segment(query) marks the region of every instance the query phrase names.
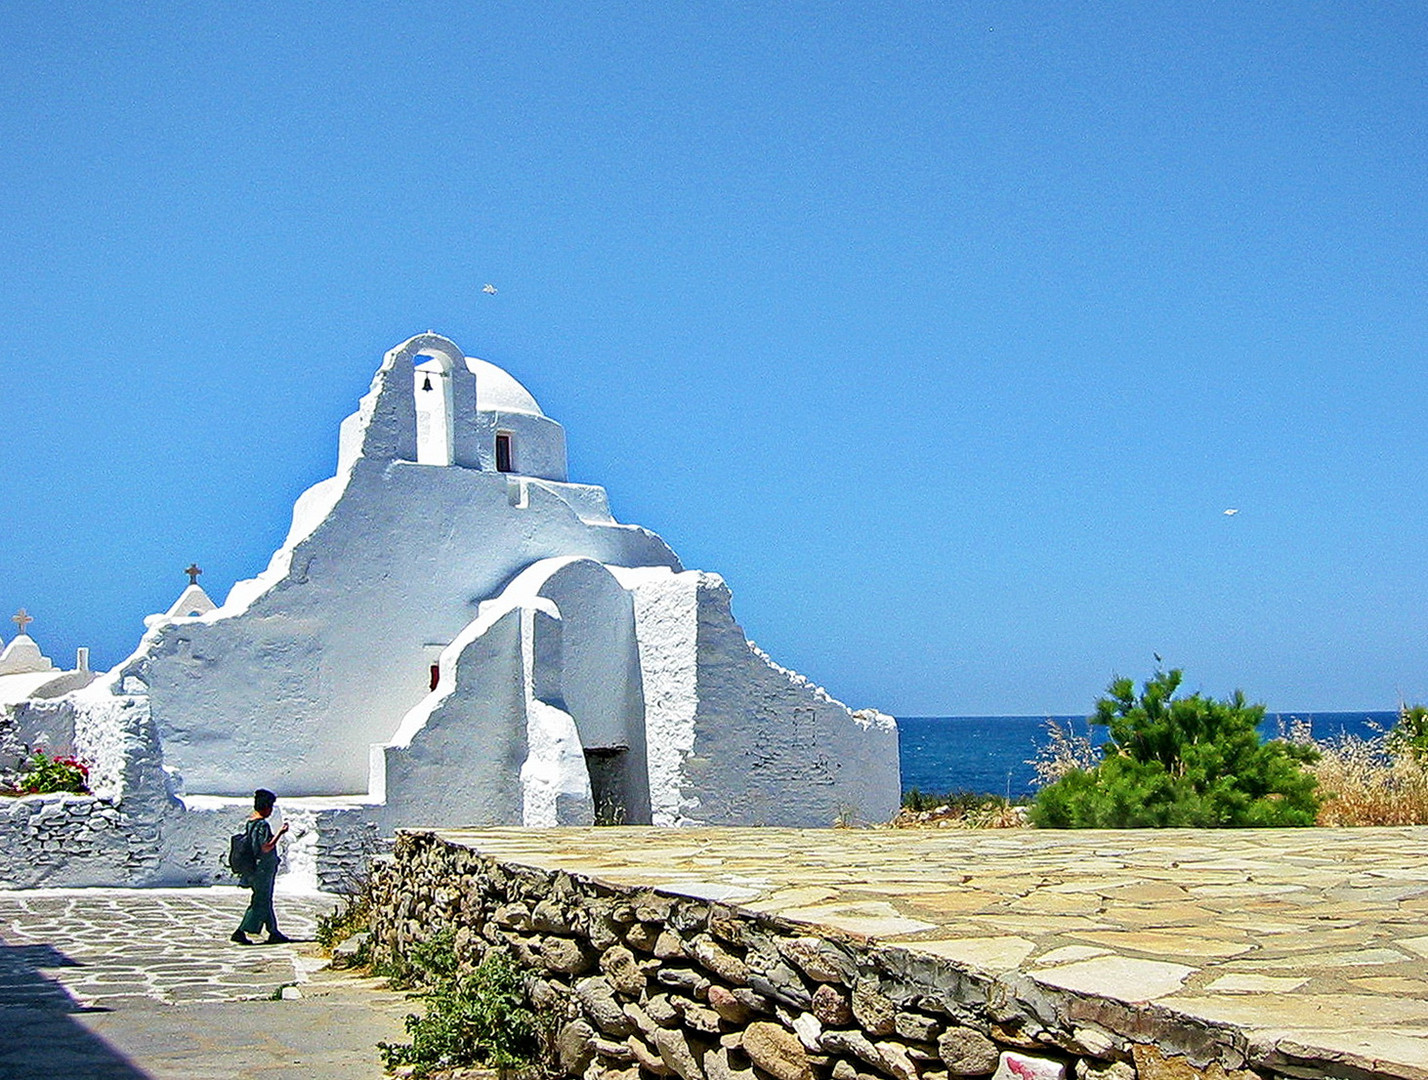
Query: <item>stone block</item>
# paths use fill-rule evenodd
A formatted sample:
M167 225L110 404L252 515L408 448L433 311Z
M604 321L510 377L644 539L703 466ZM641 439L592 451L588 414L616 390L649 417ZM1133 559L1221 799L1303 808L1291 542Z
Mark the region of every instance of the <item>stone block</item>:
M557 1034L556 1043L556 1056L561 1068L566 1075L577 1075L582 1074L595 1056L595 1032L589 1023L583 1020L574 1020L563 1025Z
M753 1010L740 1001L731 990L714 983L708 990L708 1002L721 1018L733 1024L744 1024L753 1016Z
M546 933L567 933L571 929L567 915L560 905L551 899L545 899L536 904L529 916L530 926L536 931Z
M635 1024L625 1013L621 1005L616 999L614 988L607 979L600 977L589 977L578 982L575 987L575 995L586 1013L600 1031L614 1037L623 1038L635 1031Z
M642 923L633 923L626 931L624 940L629 947L647 953L653 953L655 946L660 934L660 929L657 925Z
M853 1020L853 1013L845 993L836 988L831 984L825 983L818 986L812 995L811 1012L825 1025L831 1027L845 1027Z
M778 951L813 981L823 983L839 983L850 986L856 979L856 965L849 954L830 943L815 937L790 938L777 941Z
M984 1034L974 1029L961 1026L952 1026L943 1032L937 1041L937 1052L952 1076L979 1076L992 1074L997 1070L1000 1062L1000 1051L996 1044Z
M715 1010L705 1007L683 998L671 998L671 1003L681 1015L685 1027L700 1034L717 1035L721 1032L720 1017Z
M685 946L682 938L677 934L667 929L658 934L652 951L658 959L679 959L685 957Z
M812 996L796 973L786 965L778 964L770 970L756 974L751 971L749 978L749 988L760 994L801 1010L811 1010Z
M901 1038L922 1042L935 1042L941 1031L941 1025L934 1019L916 1013L898 1012L894 1019L894 1030Z
M545 939L541 946L541 963L549 970L565 974L581 974L596 966L597 955L592 949L575 939L556 937L550 937Z
M1139 1080L1256 1080L1257 1074L1250 1070L1227 1070L1219 1062L1213 1061L1203 1067L1197 1067L1183 1056L1166 1054L1154 1045L1137 1043L1132 1046L1135 1071Z
M674 1070L666 1063L660 1054L649 1046L638 1035L631 1035L626 1042L631 1051L636 1062L641 1069L660 1076L669 1076L674 1074Z
M1014 1051L1006 1051L1001 1054L998 1066L993 1076L993 1080L1066 1080L1066 1067L1064 1062Z
M661 994L652 995L644 1002L643 1007L647 1015L660 1027L674 1027L680 1022L680 1016L667 995Z
M821 1048L831 1053L854 1057L875 1068L883 1068L882 1058L873 1043L861 1031L854 1029L846 1030L825 1030L820 1039Z
M729 952L715 941L712 937L706 934L698 936L689 944L688 953L701 967L733 986L743 986L748 984L749 969L743 960Z
M648 1039L659 1026L653 1018L639 1005L629 1001L623 1007L624 1011L642 1035Z
M661 1058L670 1069L683 1080L706 1080L704 1072L697 1060L689 1039L684 1032L674 1029L661 1028L654 1033L654 1042Z
M919 1080L919 1067L911 1058L906 1047L895 1042L881 1041L874 1044L886 1072L896 1080Z
M530 910L523 902L498 906L492 917L497 925L524 932L532 930L531 914Z
M799 1014L791 1019L790 1026L808 1051L815 1053L821 1049L820 1041L823 1028L821 1023L816 1016L811 1013L806 1012Z
M894 1033L897 1011L890 999L879 991L877 982L871 980L859 980L853 988L851 1004L853 1014L862 1028L871 1035L888 1035Z
M628 1063L635 1061L634 1054L627 1042L610 1040L596 1036L592 1041L592 1046L597 1057L620 1063Z
M605 951L600 958L600 967L618 992L635 998L645 989L647 981L645 975L636 962L632 953L626 948L615 946Z
M813 1073L806 1049L798 1036L778 1024L765 1021L756 1021L748 1025L743 1035L742 1048L753 1064L778 1080L813 1080Z
M667 921L677 931L687 934L698 932L707 929L710 914L708 905L700 901L682 900L673 906Z

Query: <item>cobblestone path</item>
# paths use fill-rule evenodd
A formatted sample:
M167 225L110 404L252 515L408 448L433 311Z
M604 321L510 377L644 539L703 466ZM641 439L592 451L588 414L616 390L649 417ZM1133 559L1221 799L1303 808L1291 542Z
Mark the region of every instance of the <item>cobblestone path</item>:
M248 891L235 888L130 890L118 889L0 891L0 1006L67 1002L82 1008L119 1005L126 999L141 998L165 1004L259 999L302 977L295 948L279 946L240 947L227 940L245 908ZM331 897L278 897L279 920L286 934L296 939L311 939L317 915L333 908Z
M292 945L242 947L227 941L246 904L248 892L235 888L196 889L52 889L0 891L0 1075L11 1080L374 1080L383 1076L375 1043L402 1037L402 1016L418 1009L403 995L386 990L376 981L322 969L326 962L311 940L317 915L333 909L332 896L277 896L279 924L295 941ZM295 985L300 998L274 1000L282 987Z

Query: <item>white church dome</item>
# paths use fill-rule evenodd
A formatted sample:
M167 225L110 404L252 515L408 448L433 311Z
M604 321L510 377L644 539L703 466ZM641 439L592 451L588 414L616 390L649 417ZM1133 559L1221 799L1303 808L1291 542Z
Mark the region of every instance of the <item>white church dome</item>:
M528 390L505 370L486 361L467 356L466 361L469 370L477 376L477 407L479 411L492 411L510 413L522 413L544 416L540 407Z

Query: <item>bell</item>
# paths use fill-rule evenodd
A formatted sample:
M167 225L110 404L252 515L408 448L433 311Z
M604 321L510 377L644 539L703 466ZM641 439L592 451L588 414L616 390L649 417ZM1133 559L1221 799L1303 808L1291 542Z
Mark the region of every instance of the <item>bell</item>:
M424 382L422 388L425 391L429 391L433 389L429 375L424 376Z

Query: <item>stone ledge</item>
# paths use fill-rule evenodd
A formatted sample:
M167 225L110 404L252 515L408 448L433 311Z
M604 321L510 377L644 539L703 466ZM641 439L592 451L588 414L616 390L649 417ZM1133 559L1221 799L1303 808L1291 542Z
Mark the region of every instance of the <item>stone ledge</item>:
M509 949L542 974L549 997L596 1040L570 1060L601 1075L639 1068L659 1076L656 1060L686 1080L717 1080L745 1068L783 1080L768 1053L746 1054L740 1041L751 1023L773 1024L805 1048L811 1078L921 1080L979 1073L991 1063L986 1048L975 1071L931 1039L962 1030L996 1048L1059 1064L1078 1076L1220 1076L1251 1070L1263 1076L1428 1079L1428 983L1422 975L1428 891L1428 828L1350 830L924 833L902 831L706 829L481 830L402 835L394 862L380 871L375 948L399 953L443 926L452 928L471 956L494 944ZM641 1009L657 1029L679 1031L698 1070L650 1035L627 1035L616 1052L579 986L591 977L606 980L618 1005Z

